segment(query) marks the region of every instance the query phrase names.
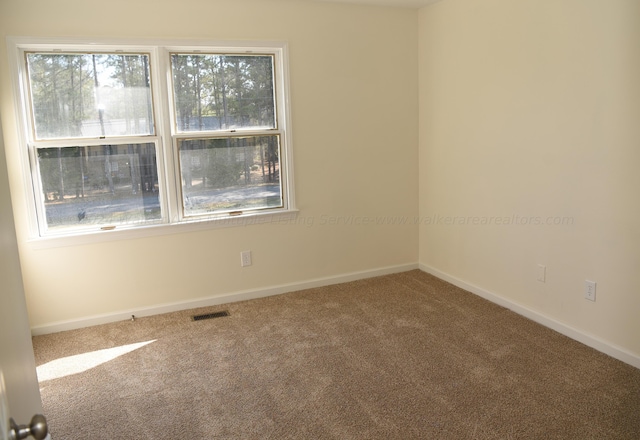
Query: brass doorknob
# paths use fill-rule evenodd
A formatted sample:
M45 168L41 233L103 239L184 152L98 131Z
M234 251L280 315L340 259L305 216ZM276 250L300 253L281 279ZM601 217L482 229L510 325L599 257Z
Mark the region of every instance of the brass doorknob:
M17 425L13 418L10 419L9 440L19 440L24 439L30 436L37 440L44 440L47 435L48 431L47 421L43 415L38 414L33 416L29 425L30 426L22 425Z

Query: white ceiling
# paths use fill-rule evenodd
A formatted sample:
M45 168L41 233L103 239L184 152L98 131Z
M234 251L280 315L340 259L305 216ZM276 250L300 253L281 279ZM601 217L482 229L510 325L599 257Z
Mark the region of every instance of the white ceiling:
M315 1L320 1L342 3L350 3L355 4L370 5L389 6L393 7L414 8L420 8L428 5L443 0L312 0Z

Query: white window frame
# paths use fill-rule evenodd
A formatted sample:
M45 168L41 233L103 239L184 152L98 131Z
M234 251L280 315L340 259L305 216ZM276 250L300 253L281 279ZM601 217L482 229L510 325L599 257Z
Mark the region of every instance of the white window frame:
M27 206L29 239L37 248L162 234L223 227L244 226L258 223L281 222L295 218L297 212L294 194L292 145L288 66L288 50L286 42L243 42L146 40L140 41L13 37L8 37L11 73L18 126L18 140ZM160 203L164 218L156 224L120 225L113 229L105 230L98 227L94 229L51 234L43 234L44 207L38 207L40 194L35 188L40 179L37 168L36 150L33 133L25 54L34 51L55 51L148 53L150 60L151 90L154 108L155 135L135 137L157 145L156 158L158 167ZM282 191L283 207L236 213L213 214L209 216L185 217L182 212L182 191L176 139L197 137L207 134L202 132L178 132L174 112L170 53L186 53L270 54L274 56L274 69L276 124L277 129L271 132L280 136L280 178ZM104 139L91 139L83 138L80 142L85 145L98 145L104 143ZM255 134L253 130L242 130L242 134ZM55 146L57 141L46 141L48 145ZM219 137L225 132L210 133Z

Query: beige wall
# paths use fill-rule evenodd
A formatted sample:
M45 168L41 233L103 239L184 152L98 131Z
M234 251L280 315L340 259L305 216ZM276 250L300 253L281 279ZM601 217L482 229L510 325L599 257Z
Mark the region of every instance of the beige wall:
M633 0L447 0L420 10L420 118L420 261L422 266L495 295L636 356L640 356L640 286L637 279L640 267L640 122L640 2ZM510 221L515 217L568 217L570 225L473 224L499 217ZM597 302L589 302L583 298L584 279L597 281ZM547 265L547 283L537 282L537 263Z
M100 1L16 0L0 2L0 28L4 36L58 36L286 40L289 46L296 198L301 222L291 225L256 225L38 250L26 240L26 203L23 184L16 170L20 166L5 44L0 45L0 107L5 128L6 150L31 327L94 316L285 284L416 263L418 259L418 226L321 224L329 218L418 216L417 41L417 11L292 1L196 0ZM238 254L246 249L253 251L253 266L241 269Z

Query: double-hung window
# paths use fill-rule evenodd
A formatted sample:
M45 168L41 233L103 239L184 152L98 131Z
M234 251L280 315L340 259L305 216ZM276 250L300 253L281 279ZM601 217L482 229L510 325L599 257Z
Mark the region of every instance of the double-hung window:
M181 176L183 215L189 217L225 212L232 214L253 210L280 208L284 206L280 174L282 131L278 125L274 78L274 54L243 55L212 53L194 53L174 52L170 55L174 117L174 145L179 154L179 172Z
M15 40L17 85L25 163L24 173L33 198L32 227L35 236L65 236L96 231L130 229L147 226L188 224L249 217L290 212L293 208L285 49L285 45L209 46L64 44Z

